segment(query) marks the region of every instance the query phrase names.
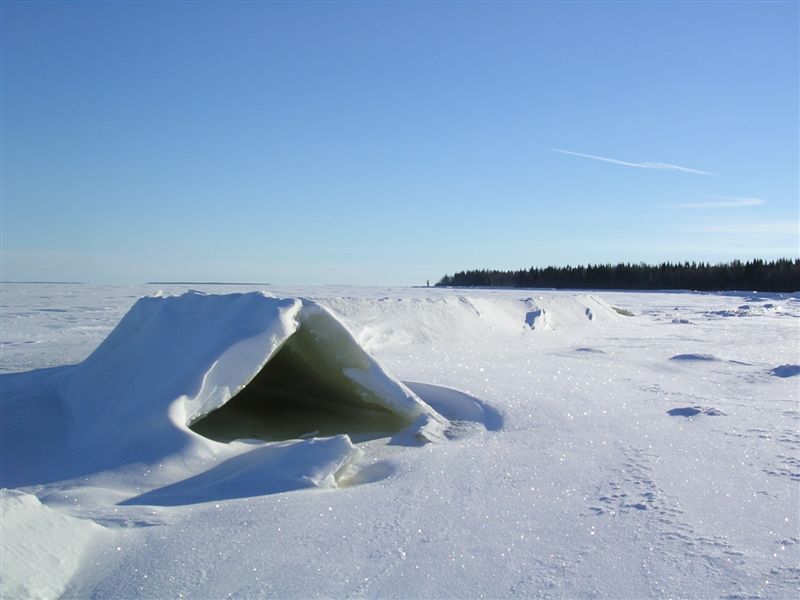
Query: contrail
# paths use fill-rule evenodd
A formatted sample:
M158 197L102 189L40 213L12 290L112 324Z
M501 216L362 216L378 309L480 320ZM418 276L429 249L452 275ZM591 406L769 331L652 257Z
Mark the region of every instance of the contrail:
M714 173L668 163L656 162L632 162L582 153L557 148L551 150L559 153L581 157L610 163L625 166L648 169L669 170L689 173L703 175L715 175Z

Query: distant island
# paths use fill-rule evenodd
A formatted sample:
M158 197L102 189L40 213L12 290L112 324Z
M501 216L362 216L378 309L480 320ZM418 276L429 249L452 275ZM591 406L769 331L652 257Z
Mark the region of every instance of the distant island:
M702 291L756 290L767 292L792 292L800 290L800 258L792 259L783 258L771 261L756 259L745 262L738 260L715 264L696 262L648 264L642 263L627 263L537 268L507 271L483 269L458 272L451 276L446 274L435 286L440 287L554 288L559 289L628 289L633 290L684 289Z

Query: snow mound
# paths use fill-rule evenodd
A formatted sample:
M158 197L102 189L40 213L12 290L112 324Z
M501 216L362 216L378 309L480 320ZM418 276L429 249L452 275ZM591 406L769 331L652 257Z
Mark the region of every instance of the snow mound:
M785 378L792 377L800 375L800 365L785 364L774 368L769 371L774 375L778 377Z
M69 516L42 504L33 494L3 489L0 493L0 510L2 514L2 534L0 538L0 565L0 595L5 598L54 598L60 596L71 579L81 566L88 552L111 536L108 530L92 521Z
M352 329L359 344L368 351L380 351L384 349L417 344L470 341L478 339L515 337L535 331L586 327L620 319L620 314L604 301L591 294L552 293L517 299L507 297L438 296L423 298L327 298L323 301L332 312Z
M150 297L139 300L109 336L70 378L65 397L68 408L77 421L91 415L96 419L101 415L108 421L128 423L131 416L144 412L170 410L170 419L176 427L188 426L222 406L254 380L272 359L283 360L286 368L295 371L306 369L300 375L336 378L336 386L350 384L352 393L365 405L379 407L409 422L430 410L410 390L389 376L357 345L344 327L324 308L310 300L269 298L259 293L215 295L190 292L178 297Z
M539 296L534 299L529 297L523 301L528 306L528 310L541 310L544 323L544 328L554 330L565 328L569 329L590 326L600 323L618 320L621 316L610 304L591 294ZM537 317L535 328L539 328ZM528 317L526 312L526 324L528 321Z
M138 464L129 482L135 491L180 483L180 494L169 486L158 497L213 499L224 486L228 494L332 484L343 467L358 454L347 433L383 435L404 430L428 441L442 438L448 421L374 361L327 309L308 299L268 297L260 292L216 296L192 291L181 296L147 297L138 300L113 331L85 361L70 368L3 376L3 417L8 434L3 436L0 469L2 485L12 487L57 481ZM233 441L247 438L264 440L293 439L285 444L269 444L253 449L253 444ZM332 438L324 443L307 438L321 434Z

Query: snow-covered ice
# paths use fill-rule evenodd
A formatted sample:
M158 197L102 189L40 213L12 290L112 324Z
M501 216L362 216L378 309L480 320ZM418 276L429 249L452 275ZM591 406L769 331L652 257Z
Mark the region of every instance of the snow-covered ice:
M186 294L186 286L118 286L2 284L2 535L0 539L0 594L4 597L583 597L661 597L788 598L800 594L800 296L789 294L710 294L324 287L291 289L196 286L212 295ZM322 365L318 374L299 371L314 387L295 387L287 398L299 401L328 387L342 419L305 425L301 413L283 413L286 435L242 425L241 412L226 416L205 430L199 422L216 414L273 363L273 383L297 367L288 354ZM365 435L375 415L358 409L359 396L394 424L377 435Z

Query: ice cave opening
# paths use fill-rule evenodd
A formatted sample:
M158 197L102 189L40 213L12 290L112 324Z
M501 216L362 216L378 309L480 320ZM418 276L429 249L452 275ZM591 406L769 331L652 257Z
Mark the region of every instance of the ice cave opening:
M274 441L348 434L354 442L387 437L407 427L412 421L391 411L379 395L346 376L342 364L353 361L345 346L321 343L319 333L313 329L313 319L299 327L253 379L224 405L188 425L194 432L213 440L226 443L238 439L254 439Z

